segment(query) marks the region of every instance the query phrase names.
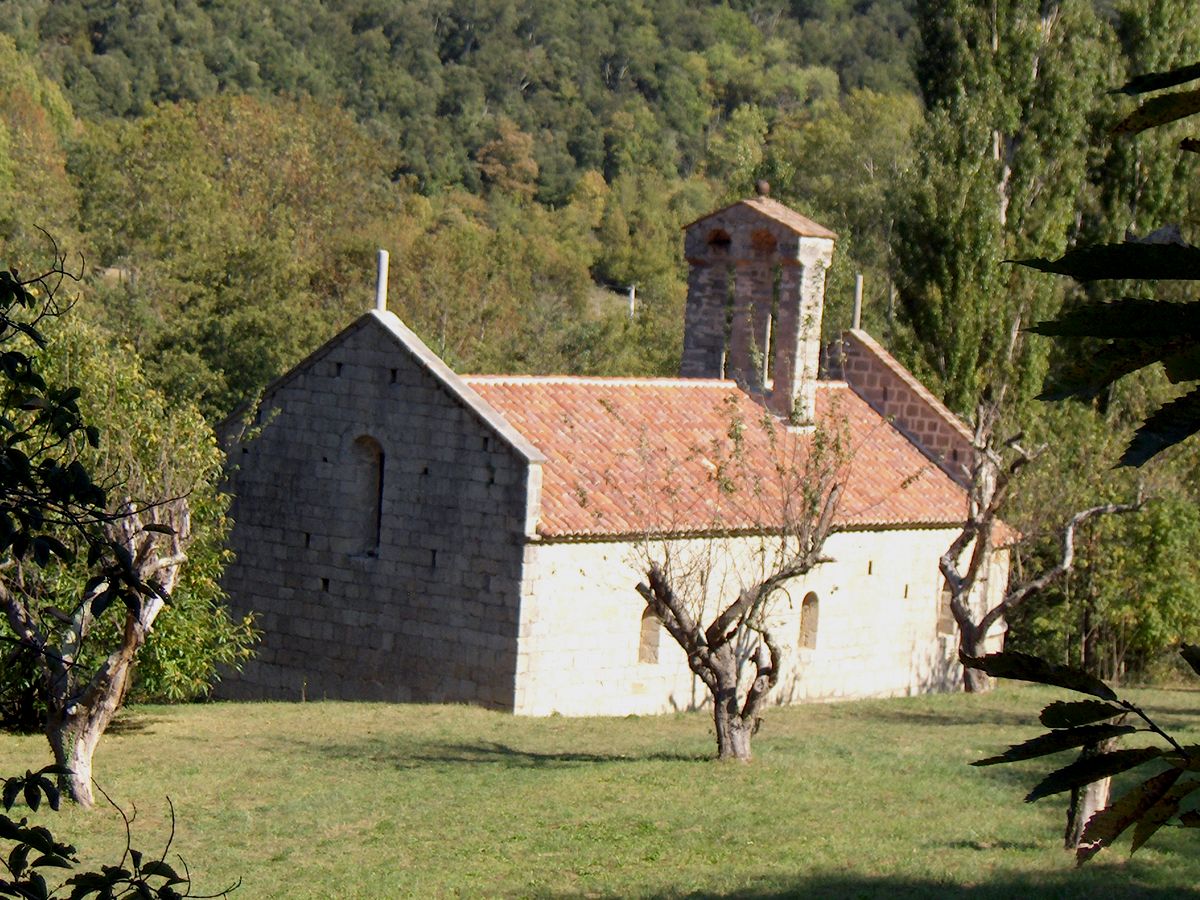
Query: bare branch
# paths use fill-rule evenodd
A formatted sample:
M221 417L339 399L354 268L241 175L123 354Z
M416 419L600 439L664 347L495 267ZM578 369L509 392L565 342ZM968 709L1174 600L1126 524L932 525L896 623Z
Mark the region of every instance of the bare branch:
M1144 499L1139 495L1133 502L1121 504L1109 503L1095 506L1076 512L1064 527L1060 540L1060 556L1057 563L1037 577L1021 584L1009 591L998 605L987 612L978 626L985 631L1002 616L1019 606L1073 569L1075 556L1075 535L1080 526L1091 519L1105 515L1135 512L1143 507Z

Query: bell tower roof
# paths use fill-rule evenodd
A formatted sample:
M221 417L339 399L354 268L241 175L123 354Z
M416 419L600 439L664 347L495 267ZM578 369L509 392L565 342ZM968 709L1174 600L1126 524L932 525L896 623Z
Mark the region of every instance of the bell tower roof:
M740 207L745 207L760 215L774 225L781 226L799 237L835 239L836 233L783 204L767 196L757 196L736 202L702 217L683 227L688 233L694 228L712 220L723 220L728 213Z

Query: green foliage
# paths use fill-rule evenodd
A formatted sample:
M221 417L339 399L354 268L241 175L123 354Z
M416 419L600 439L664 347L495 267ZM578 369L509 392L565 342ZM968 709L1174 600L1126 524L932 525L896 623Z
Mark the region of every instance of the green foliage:
M1047 396L1090 399L1125 376L1159 362L1175 384L1200 382L1200 360L1195 349L1200 342L1200 315L1195 312L1196 300L1180 305L1131 297L1111 302L1087 301L1056 319L1039 323L1031 331L1049 336L1096 339L1101 345L1072 359L1058 386L1051 382L1046 391ZM1200 280L1200 250L1172 236L1156 240L1080 247L1054 260L1042 258L1025 260L1027 266L1072 277L1079 281L1180 279L1190 281ZM1200 387L1192 386L1188 393L1168 401L1151 412L1141 424L1118 464L1137 467L1200 430ZM1112 129L1117 134L1154 128L1195 112L1195 108L1180 114L1177 100L1190 96L1189 91L1151 98ZM1172 86L1191 80L1177 71L1142 77L1125 85L1122 92L1136 95L1160 85Z
M891 247L895 222L893 196L907 177L913 161L913 133L921 121L921 105L914 96L857 90L839 99L821 102L793 117L776 121L769 139L765 173L772 186L772 194L838 233L837 249L827 283L823 324L826 340L832 340L850 325L854 275L864 274L864 327L873 333L891 336L892 329L890 305L896 266Z
M1169 655L1182 642L1200 641L1200 561L1196 560L1195 547L1200 544L1200 512L1184 486L1166 483L1159 498L1153 499L1139 512L1098 522L1080 539L1078 563L1063 589L1050 592L1044 602L1012 623L1017 639L1010 644L1054 659L1067 660L1109 677L1146 678L1159 674Z
M1027 654L1004 652L977 658L962 656L963 665L997 676L1056 686L1097 696L1111 702L1054 703L1042 710L1041 721L1053 731L1012 747L1003 754L978 761L973 765L984 766L1036 758L1138 732L1154 734L1167 745L1108 750L1086 755L1048 775L1028 793L1027 802L1085 786L1093 782L1154 764L1155 772L1089 819L1075 857L1081 866L1131 828L1135 827L1131 853L1136 852L1157 830L1172 820L1184 827L1200 826L1200 816L1183 809L1184 802L1200 788L1200 779L1184 776L1200 767L1196 759L1200 746L1182 746L1156 723L1140 705L1119 698L1110 687L1082 670L1053 665ZM1195 647L1185 647L1182 656L1200 674L1200 654ZM1137 725L1125 724L1130 717L1142 721ZM1092 724L1101 718L1111 724Z
M1063 250L1075 227L1077 198L1088 171L1088 113L1100 91L1103 33L1090 0L1063 0L1050 5L1024 0L997 8L968 0L918 2L915 15L922 37L916 70L927 108L925 124L918 134L916 160L905 188L898 193L899 212L894 244L898 262L902 352L905 360L959 411L970 411L988 386L1006 383L1018 402L1031 397L1045 370L1047 351L1041 343L1019 341L1013 330L1057 311L1064 288L1003 263L1010 258Z
M395 193L376 148L346 116L311 103L221 98L195 105L163 107L139 122L91 127L72 154L71 166L85 199L82 215L102 266L85 310L114 333L123 336L148 363L155 382L174 398L196 402L212 418L222 417L362 310L374 241L369 234L398 213Z
M29 219L28 210L39 210L37 225L76 245L78 199L66 170L66 145L74 126L74 115L58 86L38 73L34 60L16 48L9 37L0 34L0 254L8 264L19 268L45 250L46 238Z
M138 654L131 697L138 700L181 701L204 697L211 691L221 666L236 667L248 657L257 638L251 617L236 622L230 618L219 579L230 554L224 545L231 522L226 518L229 496L221 492L224 458L210 427L195 406L171 401L151 386L139 360L128 349L112 344L103 332L70 316L47 329L48 347L38 357L39 368L50 380L86 384L89 389L79 400L82 416L106 438L100 447L83 451L79 461L90 470L100 472L127 497L159 499L187 496L191 534L186 563L168 609L156 620L152 639ZM41 604L70 610L88 582L88 569L79 562L46 575ZM79 662L85 670L94 669L119 641L122 623L109 619L94 627Z
M134 9L93 0L68 0L25 8L0 24L27 48L35 47L44 70L65 87L77 109L90 118L145 116L158 104L200 100L221 93L312 97L322 104L341 104L383 140L392 170L414 177L427 192L453 186L478 189L478 152L496 137L496 123L506 119L534 140L538 198L554 205L564 201L581 172L599 168L611 179L638 166L666 175L688 175L703 165L713 131L719 135L738 110L754 106L783 113L851 87L908 92L911 19L902 0L872 0L854 5L799 4L766 10L733 8L715 0L697 5L680 0L569 2L531 6L510 0L430 4L416 0L384 4L368 0L265 0L241 5L157 0Z

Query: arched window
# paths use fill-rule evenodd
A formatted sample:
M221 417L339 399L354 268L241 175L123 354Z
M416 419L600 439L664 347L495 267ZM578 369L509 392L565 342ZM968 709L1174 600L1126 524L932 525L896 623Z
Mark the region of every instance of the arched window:
M731 247L732 241L729 233L722 229L714 229L708 236L707 242L709 247L714 251L720 253L727 253Z
M658 664L661 630L660 621L651 607L647 606L642 615L641 621L638 657L639 663Z
M381 540L385 456L379 443L372 437L364 435L355 439L352 450L353 495L350 499L352 506L352 515L357 524L356 538L361 554L377 555Z
M802 649L815 649L817 640L819 617L819 601L816 593L810 592L803 598L801 606L801 614L798 646Z

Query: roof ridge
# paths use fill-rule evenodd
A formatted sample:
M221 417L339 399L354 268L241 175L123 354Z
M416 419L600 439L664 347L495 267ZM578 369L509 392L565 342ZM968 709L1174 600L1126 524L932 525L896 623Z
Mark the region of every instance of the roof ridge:
M469 384L572 384L606 386L632 386L693 388L698 387L738 389L737 381L729 379L713 379L651 376L647 377L615 376L530 375L487 374L469 374L459 376Z

